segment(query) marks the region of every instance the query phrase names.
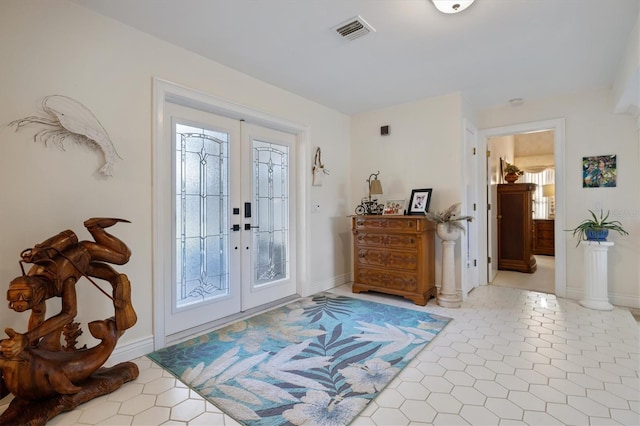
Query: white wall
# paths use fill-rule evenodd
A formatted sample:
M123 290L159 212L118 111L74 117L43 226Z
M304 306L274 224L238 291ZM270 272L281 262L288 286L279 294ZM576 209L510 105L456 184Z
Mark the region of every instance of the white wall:
M501 158L510 163L515 163L514 159L515 145L515 139L514 135L501 136L491 137L489 141L490 143L491 157L493 161L492 170L495 170L497 174L494 178L498 183L504 183L500 178L500 158Z
M152 336L152 188L151 137L152 77L158 77L309 127L310 141L307 151L309 177L315 146L322 146L324 163L331 172L322 187L308 188L308 202L321 205L317 212L307 211L307 231L311 240L305 294L346 282L350 274L350 234L347 216L352 210L350 188L349 117L166 43L73 4L62 1L4 0L0 4L0 56L2 63L0 86L0 230L0 283L5 286L21 272L17 262L21 251L64 229L75 230L81 239L91 239L81 224L91 216L113 216L130 219L132 224L118 224L111 230L128 244L133 254L129 263L117 269L128 275L132 283L133 302L138 314L138 324L122 336L121 346L147 340ZM117 162L113 177L106 179L96 173L103 160L98 152L67 140L64 151L32 141L38 127L25 128L16 133L6 125L12 120L38 114L40 101L48 94L63 94L79 100L95 114L110 135L122 159ZM84 280L79 286L79 321L85 325L87 321L105 318L113 313L111 302ZM0 310L0 322L19 331L26 330L27 313L18 314L6 308ZM54 314L60 305L54 302L49 312Z
M441 210L460 200L460 177L458 172L461 155L461 99L458 93L363 113L352 116L351 136L352 150L352 195L351 202L353 209L367 193L367 179L371 173L379 171L384 193L381 199L405 199L408 203L412 188L433 188L430 210ZM390 135L381 137L379 128L384 125L390 125Z
M565 118L565 153L566 199L556 201L556 205L564 202L567 227L574 227L589 215L588 210L610 210L612 219L620 220L631 235L623 238L616 233L610 234L610 240L616 243L609 253L609 292L612 303L625 306L640 307L640 290L637 265L640 255L640 199L637 188L640 181L639 138L634 116L615 114L611 92L608 88L583 93L526 103L519 107L506 106L478 112L478 127L484 129L559 118ZM584 156L617 154L618 181L616 188L582 188L581 161ZM583 289L583 250L575 247L576 241L566 232L567 246L567 297L580 299Z
M615 112L628 113L637 117L638 128L640 129L640 97L640 13L634 27L629 36L623 57L621 61L618 65L613 87L613 95L615 103Z
M455 203L463 201L462 186L462 176L460 172L462 135L462 97L458 94L451 94L359 114L352 116L351 137L352 152L351 163L352 174L351 191L351 212L369 192L366 181L370 174L379 171L384 194L379 199L404 199L408 204L412 189L433 188L430 211L443 210ZM440 284L441 268L439 263L441 246L436 243L436 282ZM390 125L390 135L380 136L380 126ZM458 268L460 246L456 244ZM460 276L457 275L457 285L460 289Z

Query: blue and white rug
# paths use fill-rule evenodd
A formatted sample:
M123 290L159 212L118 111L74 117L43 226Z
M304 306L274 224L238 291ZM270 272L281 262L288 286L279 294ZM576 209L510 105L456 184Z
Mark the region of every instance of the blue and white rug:
M239 422L248 425L345 425L352 421L443 328L451 319L418 310L406 309L328 293L321 294L301 299L282 307L230 325L216 331L152 353L148 357L169 371L206 399Z

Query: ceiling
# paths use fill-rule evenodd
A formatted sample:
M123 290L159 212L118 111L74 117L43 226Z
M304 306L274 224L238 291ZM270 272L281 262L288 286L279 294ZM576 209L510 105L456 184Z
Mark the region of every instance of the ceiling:
M640 0L478 0L468 9L454 16L439 13L429 0L71 0L76 3L261 80L347 114L352 114L460 91L477 110L502 105L514 97L525 101L610 86L639 13ZM335 27L359 14L377 31L352 41L346 41L336 34Z
M521 157L543 155L554 155L554 130L547 131L535 132L514 135L514 157Z

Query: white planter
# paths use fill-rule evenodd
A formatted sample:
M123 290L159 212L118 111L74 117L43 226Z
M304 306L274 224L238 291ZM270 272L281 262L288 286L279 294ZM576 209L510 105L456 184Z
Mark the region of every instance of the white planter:
M460 237L461 231L460 229L454 226L450 226L446 223L438 223L436 226L436 232L439 238L445 241L455 241Z
M436 227L436 233L442 240L442 279L440 292L437 297L437 303L441 306L448 308L459 308L463 300L456 289L455 270L455 241L460 237L461 231L459 228L443 223L439 223Z
M612 242L605 242L583 241L580 243L584 248L585 261L584 266L584 298L579 301L580 305L590 309L609 311L613 308L608 299L608 287L607 256L608 248L615 244Z

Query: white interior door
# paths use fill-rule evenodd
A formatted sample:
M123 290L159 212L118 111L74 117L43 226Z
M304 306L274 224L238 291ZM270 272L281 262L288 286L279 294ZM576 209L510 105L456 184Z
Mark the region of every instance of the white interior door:
M295 294L295 246L292 237L295 233L295 206L291 159L295 157L295 136L256 126L249 126L241 121L169 102L165 104L165 140L172 142L171 216L174 220L170 234L172 250L170 279L165 282L165 335L169 336L202 326L249 309Z

